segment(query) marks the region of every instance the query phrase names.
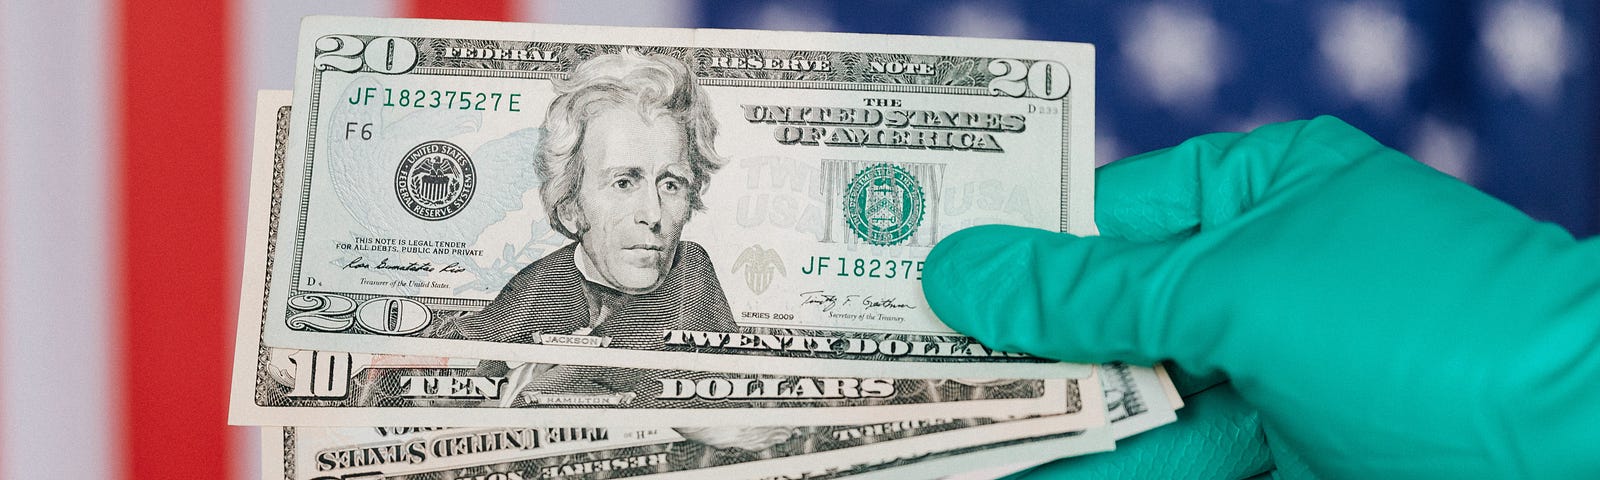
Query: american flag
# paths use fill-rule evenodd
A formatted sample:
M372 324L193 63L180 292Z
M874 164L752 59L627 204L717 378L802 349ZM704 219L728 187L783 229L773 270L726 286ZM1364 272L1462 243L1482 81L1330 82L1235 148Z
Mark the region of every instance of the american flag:
M243 479L257 476L255 429L225 426L227 376L238 292L251 118L256 90L290 88L299 18L311 14L427 17L622 25L778 29L1005 37L1092 42L1099 50L1097 149L1100 162L1172 144L1192 135L1326 113L1337 115L1434 167L1462 178L1543 220L1559 223L1581 237L1600 231L1600 115L1600 4L1584 0L1335 1L1193 1L815 0L768 1L476 0L426 1L194 0L5 0L0 3L0 478Z

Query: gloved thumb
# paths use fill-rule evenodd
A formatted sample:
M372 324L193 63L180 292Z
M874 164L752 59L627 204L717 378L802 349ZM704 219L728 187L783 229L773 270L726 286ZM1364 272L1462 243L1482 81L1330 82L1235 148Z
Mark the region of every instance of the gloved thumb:
M1075 362L1098 363L1116 360L1136 364L1153 364L1171 356L1171 340L1181 329L1169 324L1175 316L1160 311L1178 272L1169 253L1178 241L1141 243L1105 237L1083 237L1023 227L992 225L964 229L940 241L927 257L922 288L936 316L949 327L971 336L991 348Z

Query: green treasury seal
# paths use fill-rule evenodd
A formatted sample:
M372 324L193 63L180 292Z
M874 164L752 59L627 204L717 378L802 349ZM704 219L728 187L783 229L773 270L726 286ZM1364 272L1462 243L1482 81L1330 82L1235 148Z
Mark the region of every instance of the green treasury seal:
M846 188L843 208L846 223L856 236L872 244L885 246L898 244L911 237L921 223L924 213L924 192L917 179L900 166L886 163L880 163L866 167L855 174Z

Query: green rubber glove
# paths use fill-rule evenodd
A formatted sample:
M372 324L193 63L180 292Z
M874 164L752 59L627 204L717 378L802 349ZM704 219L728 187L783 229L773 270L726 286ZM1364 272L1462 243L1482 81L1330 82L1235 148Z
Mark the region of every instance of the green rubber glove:
M1136 437L1103 458L1087 457L1037 469L1037 475L1071 472L1114 478L1151 470L1172 477L1242 477L1270 471L1333 478L1600 478L1600 271L1600 242L1577 240L1557 226L1535 222L1510 206L1386 147L1336 118L1267 125L1248 134L1214 134L1106 166L1097 172L1097 221L1103 236L1083 238L1033 229L992 225L965 230L944 239L929 255L923 287L941 320L995 348L1073 361L1148 364L1167 359L1198 375L1225 375L1232 383L1202 393L1171 430L1191 432L1176 440L1157 429L1143 443ZM1227 454L1270 451L1260 468L1230 470L1245 462ZM1231 439L1265 446L1210 445ZM1216 424L1264 432L1224 432Z

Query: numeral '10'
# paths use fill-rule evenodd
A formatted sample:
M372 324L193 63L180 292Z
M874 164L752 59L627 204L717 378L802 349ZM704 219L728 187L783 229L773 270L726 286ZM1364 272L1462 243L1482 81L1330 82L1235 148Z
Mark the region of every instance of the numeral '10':
M335 398L347 396L352 360L351 354L346 352L326 352L302 350L286 356L294 366L294 384L287 396L295 398Z

